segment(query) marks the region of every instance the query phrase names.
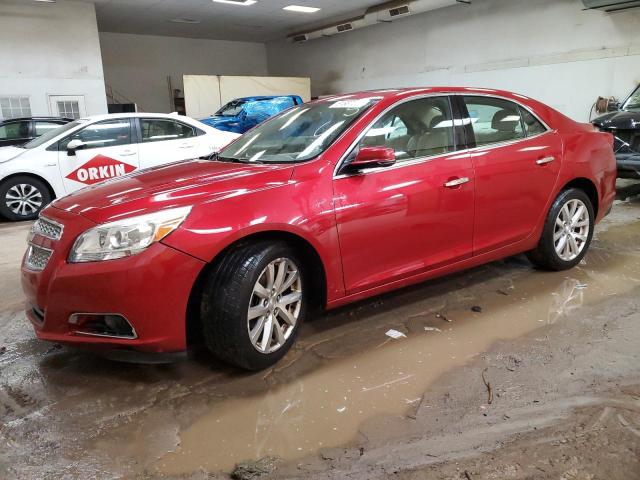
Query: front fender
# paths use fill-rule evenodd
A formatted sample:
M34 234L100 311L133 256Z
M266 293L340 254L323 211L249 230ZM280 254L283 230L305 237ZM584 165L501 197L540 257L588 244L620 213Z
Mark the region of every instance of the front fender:
M0 165L0 183L4 182L8 178L20 175L24 175L34 177L49 185L54 194L55 198L58 198L66 195L59 173L58 167L50 167L51 172L42 171L26 167L23 165L16 166L14 162L10 161Z
M190 215L180 228L162 241L168 245L206 262L211 262L225 249L236 242L253 235L268 232L281 232L294 235L305 241L315 249L323 264L327 279L327 297L329 301L344 295L344 288L333 204L331 181L321 177L301 182L293 181L280 187L251 192L221 201L201 204L194 207Z

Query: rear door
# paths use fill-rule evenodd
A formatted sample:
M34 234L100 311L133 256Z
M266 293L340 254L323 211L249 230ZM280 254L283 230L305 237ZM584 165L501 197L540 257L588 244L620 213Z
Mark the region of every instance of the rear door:
M70 193L82 187L127 174L139 168L138 147L134 140L132 123L130 118L120 118L101 121L90 124L58 142L58 164L66 192ZM68 155L67 146L71 140L79 140L83 143L83 147Z
M522 240L531 234L541 217L546 214L546 205L554 189L559 173L562 154L562 142L559 135L549 129L527 109L509 100L487 96L463 96L460 103L467 116L465 123L470 137L471 157L475 171L476 209L474 228L474 255L478 255Z
M340 242L345 283L349 294L394 281L470 257L472 253L474 195L473 172L468 153L457 150L449 96L416 99L404 102L391 109L367 130L347 160L361 147L383 146L394 148L397 162L394 166L349 173L339 173L334 179L335 210Z
M201 141L200 137L204 132L193 126L183 122L169 118L138 118L140 142L139 147L141 168L147 168L172 162L196 158L200 155L199 145Z

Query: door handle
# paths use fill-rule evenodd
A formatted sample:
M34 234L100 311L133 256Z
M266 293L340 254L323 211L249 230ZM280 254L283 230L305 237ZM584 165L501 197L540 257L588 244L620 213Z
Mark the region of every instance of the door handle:
M184 149L188 149L196 147L193 145L183 144L185 145L182 145L178 148Z
M118 155L122 156L131 156L136 154L136 152L134 151L126 151L118 153L120 154Z
M464 184L470 181L471 180L467 177L461 177L449 181L444 184L445 187L449 188L453 188Z
M547 156L549 157L545 157L538 160L536 162L537 165L544 165L553 162L555 159L555 157L551 156Z

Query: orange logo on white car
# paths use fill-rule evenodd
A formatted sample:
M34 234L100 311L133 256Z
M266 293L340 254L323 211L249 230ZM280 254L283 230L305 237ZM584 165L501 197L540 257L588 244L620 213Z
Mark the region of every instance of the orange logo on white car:
M95 184L104 180L124 175L136 170L136 167L102 155L98 155L69 174L65 178L89 185Z

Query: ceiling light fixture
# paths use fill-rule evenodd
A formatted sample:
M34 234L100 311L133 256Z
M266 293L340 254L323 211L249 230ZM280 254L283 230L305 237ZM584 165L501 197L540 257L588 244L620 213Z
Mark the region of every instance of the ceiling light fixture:
M283 8L283 10L291 11L295 12L304 13L314 13L320 10L320 8L304 6L295 5L291 5Z
M41 3L56 3L56 0L33 0L33 1Z
M257 3L257 0L211 0L215 3L220 3L236 5L243 6L249 6L254 4Z

